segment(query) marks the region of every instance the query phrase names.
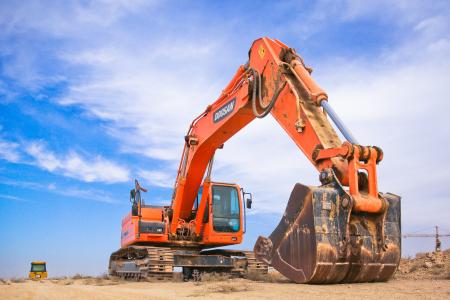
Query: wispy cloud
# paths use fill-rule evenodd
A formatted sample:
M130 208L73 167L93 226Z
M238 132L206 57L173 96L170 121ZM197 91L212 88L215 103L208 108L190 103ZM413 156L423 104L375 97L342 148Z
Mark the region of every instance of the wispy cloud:
M208 78L210 73L207 69L208 65L198 57L212 58L221 44L216 41L200 41L187 38L163 43L144 43L144 51L125 44L112 48L86 50L80 53L72 52L63 57L70 64L83 66L91 75L80 80L74 81L66 95L57 102L62 105L80 106L95 117L109 122L106 126L108 134L121 141L121 151L140 154L153 158L165 160L176 160L183 143L182 132L186 131L189 120L206 106L208 102L216 97L214 90L220 90L219 86L214 86Z
M71 187L69 188L64 188L52 189L51 191L59 195L88 200L112 204L116 204L120 202L119 201L107 193L101 190L95 189L83 189Z
M104 182L108 183L123 182L127 181L130 177L128 169L105 159L100 156L95 157L91 159L87 159L74 152L70 152L65 155L57 155L46 147L46 145L42 142L32 142L25 148L25 152L29 155L34 158L33 164L48 171L56 173L60 173L66 176L81 180L87 182Z
M20 202L24 202L27 200L22 199L22 198L10 195L8 195L0 194L0 199L12 201Z
M52 173L59 174L86 182L95 182L114 183L127 181L130 177L130 173L129 169L114 162L106 159L99 155L89 158L87 158L71 150L66 153L56 153L50 150L44 142L40 141L29 141L13 142L4 140L0 140L0 158L11 163L30 164Z
M2 140L0 140L0 158L10 162L18 162L20 159L20 154L18 150L19 144Z
M1 4L0 17L0 22L6 33L19 33L25 30L30 30L38 32L43 32L58 37L76 34L84 29L100 27L101 28L107 27L120 20L123 16L131 14L144 8L148 8L157 4L156 1L127 0L123 1L110 1L106 0L94 1L85 1L69 0L62 3L57 1L50 4L45 1L25 1L18 3L4 2Z
M164 172L165 171L158 171L154 170L150 171L146 170L142 170L138 172L138 174L139 178L143 179L143 182L153 186L156 186L165 188L169 188L173 187L174 182L175 178L175 174L172 170Z
M2 30L1 37L13 37L9 42L0 44L0 55L8 62L2 65L2 73L9 78L14 79L15 83L31 92L36 92L50 85L65 83L67 79L63 74L66 68L59 65L60 69L55 69L49 62L55 49L49 45L44 46L47 55L40 55L39 51L35 51L22 44L25 39L39 39L44 35L60 41L72 37L78 40L78 42L87 41L86 37L88 33L102 37L109 27L118 22L125 16L131 15L145 8L150 9L158 3L154 1L110 1L106 0L94 1L86 1L71 0L62 2L54 1L50 4L45 1L0 2L0 26ZM18 35L22 39L15 39Z
M58 185L54 183L50 183L46 184L39 182L22 181L12 180L1 180L0 184L5 185L26 189L48 192L56 195L69 197L73 198L99 202L113 204L120 203L108 193L102 190L89 188L88 189L71 186L66 186ZM20 201L18 197L7 195L0 195L0 199L2 196L6 199ZM55 200L59 200L56 197Z

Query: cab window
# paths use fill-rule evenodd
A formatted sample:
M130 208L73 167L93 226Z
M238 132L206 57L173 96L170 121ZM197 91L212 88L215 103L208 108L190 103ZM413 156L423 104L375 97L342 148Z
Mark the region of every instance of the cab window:
M45 272L46 270L45 264L32 264L31 268L31 272Z
M195 201L193 210L197 210L202 197L203 187L202 185L199 189L196 199L196 201Z
M213 229L217 232L238 232L240 229L240 210L238 193L236 188L231 186L224 186L216 185L212 187L213 200L212 198L213 210Z

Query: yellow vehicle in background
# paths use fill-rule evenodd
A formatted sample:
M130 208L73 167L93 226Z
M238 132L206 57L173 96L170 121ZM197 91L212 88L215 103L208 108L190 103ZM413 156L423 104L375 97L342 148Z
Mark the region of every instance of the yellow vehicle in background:
M29 278L33 280L39 280L47 278L46 262L40 261L36 261L31 263L31 269L29 273Z

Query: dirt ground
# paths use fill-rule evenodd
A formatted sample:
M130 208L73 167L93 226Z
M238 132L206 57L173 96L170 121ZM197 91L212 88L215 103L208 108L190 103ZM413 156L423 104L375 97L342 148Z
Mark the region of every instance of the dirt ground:
M54 283L50 281L14 283L0 286L0 299L92 299L96 300L105 299L151 299L155 300L172 299L281 299L322 299L326 297L334 299L450 299L450 280L410 280L398 279L385 283L344 284L330 285L302 285L291 283L272 283L258 282L242 279L235 279L222 282L207 282L198 284L191 282L144 282L122 283L115 285L92 285L84 283L83 280L75 280L71 283Z
M433 253L418 254L416 258L410 259L402 259L400 267L393 279L386 283L337 284L331 285L305 285L292 283L277 273L271 272L266 278L238 279L229 279L224 277L208 275L202 278L202 282L160 282L128 282L106 277L87 277L77 276L70 278L56 278L39 281L33 281L22 279L0 280L0 299L92 299L96 300L105 299L150 299L154 300L177 299L273 299L323 299L324 297L334 299L450 299L450 251L446 250L442 256L437 256Z

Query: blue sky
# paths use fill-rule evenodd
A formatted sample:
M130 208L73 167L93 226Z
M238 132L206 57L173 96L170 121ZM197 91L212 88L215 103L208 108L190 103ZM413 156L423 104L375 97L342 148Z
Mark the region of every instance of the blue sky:
M450 89L450 5L445 1L247 1L225 1L221 3L200 1L1 1L0 6L0 188L0 277L25 276L31 260L47 260L52 276L78 273L100 274L106 271L109 254L119 247L121 217L129 211L128 194L134 177L151 189L145 197L147 202L166 204L169 200L185 132L191 120L219 95L240 64L246 63L248 50L253 40L263 36L277 38L296 50L314 70L313 76L328 93L331 103L361 143L378 145L384 149L385 157L379 168L380 189L402 195L403 232L431 231L434 224L449 228L450 164L447 159L450 131L449 105L447 99ZM248 218L248 232L242 248L251 248L258 235L267 235L278 222L295 181L318 186L317 173L273 120L269 117L254 122L228 142L217 156L213 179L238 183L254 195L254 208ZM405 255L433 248L433 240L409 239L402 244Z

